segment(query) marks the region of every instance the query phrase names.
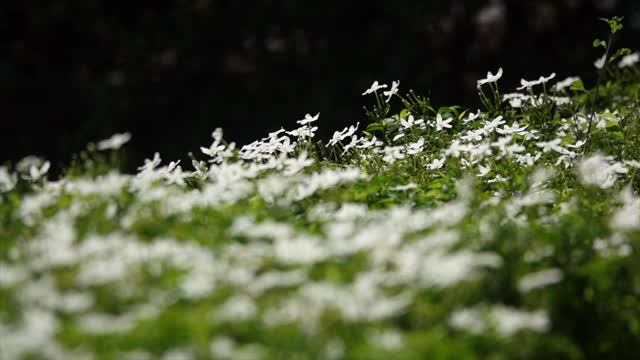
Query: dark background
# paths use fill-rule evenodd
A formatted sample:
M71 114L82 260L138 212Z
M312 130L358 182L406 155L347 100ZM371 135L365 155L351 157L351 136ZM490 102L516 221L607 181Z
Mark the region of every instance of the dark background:
M373 101L360 95L374 81L401 80L401 92L411 88L430 97L435 105L458 104L474 107L478 104L475 81L501 66L506 70L500 85L504 92L514 90L521 77L532 79L556 71L559 79L580 74L589 87L594 78L593 62L603 51L590 46L595 37L605 38L608 28L598 17L625 16L625 27L616 45L640 49L640 1L630 0L397 1L238 0L106 1L53 0L49 1L6 1L0 8L0 161L17 159L30 154L45 156L60 167L89 142L103 139L116 132L131 131L134 139L127 147L132 165L159 151L166 160L182 158L202 145L209 145L213 128L224 127L225 138L245 144L283 126L291 127L306 113L321 112L319 135L326 137L334 130L363 119L361 107Z

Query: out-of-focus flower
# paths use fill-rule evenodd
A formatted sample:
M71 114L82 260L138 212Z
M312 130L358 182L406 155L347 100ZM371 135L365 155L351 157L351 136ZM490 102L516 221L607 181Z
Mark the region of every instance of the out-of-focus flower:
M612 163L612 158L597 154L589 158L583 160L578 167L581 183L589 185L595 185L603 189L609 188L614 185L619 173L620 174L625 173L628 171L621 163Z
M116 150L120 148L131 139L131 135L128 131L124 133L114 134L109 139L102 140L97 143L97 149L101 151L106 150Z
M554 91L560 92L569 87L575 82L580 80L580 78L578 77L567 77L567 78L563 80L556 83L552 88L553 92Z
M43 175L47 173L50 167L50 163L49 161L45 161L41 166L32 165L29 169L29 173L27 175L23 175L23 178L30 181L34 181L34 182L40 179Z
M6 192L10 191L15 187L17 180L17 175L14 173L10 173L7 168L8 167L2 166L0 166L0 193L2 192Z
M561 281L563 277L562 271L556 268L548 269L528 274L521 278L518 284L518 287L521 292L526 293L534 289L557 283Z
M606 53L604 54L594 62L594 66L599 70L603 68L605 64L606 57Z
M622 58L618 64L618 67L622 69L622 68L629 67L634 65L640 61L640 53L638 52L634 52L634 53L627 55L623 57Z

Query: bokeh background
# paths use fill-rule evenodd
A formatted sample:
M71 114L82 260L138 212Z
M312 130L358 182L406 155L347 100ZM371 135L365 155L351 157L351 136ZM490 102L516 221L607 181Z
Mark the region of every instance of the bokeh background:
M603 50L591 48L594 37L605 38L608 26L597 17L625 16L625 27L615 45L640 49L640 0L622 0L404 1L234 0L165 0L147 1L52 0L46 1L6 1L0 7L0 161L18 159L31 153L49 158L58 170L91 141L101 140L116 132L132 131L133 139L126 151L133 167L158 150L165 160L187 158L187 153L210 143L213 128L224 127L225 137L242 145L281 127L291 127L306 113L321 112L319 136L327 137L333 130L363 120L362 106L372 101L359 95L374 81L401 80L401 91L412 89L429 96L434 104L478 106L475 81L501 66L506 71L501 84L502 90L513 91L522 76L529 79L556 72L559 78L579 74L589 86L594 78L593 62Z

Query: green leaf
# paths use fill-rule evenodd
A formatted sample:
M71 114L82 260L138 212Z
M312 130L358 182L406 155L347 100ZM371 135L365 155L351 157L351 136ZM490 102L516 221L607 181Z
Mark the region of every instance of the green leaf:
M622 56L623 56L627 55L631 53L631 49L627 48L620 48L622 49L618 49L616 53L610 57L612 58L609 59L609 63L613 62L616 59Z
M586 92L582 80L577 80L573 82L570 87L571 90L576 91Z
M370 132L377 131L381 131L385 128L384 127L382 124L378 123L372 123L367 126L366 130Z
M596 48L600 46L603 46L601 47L606 48L607 44L607 42L603 40L597 39L596 38L593 42L593 47Z

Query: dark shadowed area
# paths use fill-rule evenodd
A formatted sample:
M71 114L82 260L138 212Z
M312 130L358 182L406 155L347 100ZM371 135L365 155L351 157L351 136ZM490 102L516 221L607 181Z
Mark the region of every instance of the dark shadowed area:
M134 136L127 149L132 167L158 150L166 159L186 158L187 153L211 142L211 133L217 126L225 129L225 138L243 144L281 127L293 126L306 113L321 112L319 136L326 137L334 130L362 120L362 107L372 100L359 95L375 80L389 82L400 79L402 92L411 89L430 96L434 104L477 106L476 79L503 66L505 73L500 86L507 91L514 90L521 77L534 78L556 72L559 79L579 74L589 87L594 81L593 63L603 50L592 48L592 39L606 36L608 28L598 17L625 16L625 26L616 45L640 50L640 2L631 0L499 1L350 1L184 0L141 2L52 0L47 2L13 1L0 5L0 93L2 116L0 131L0 161L18 159L31 153L51 159L58 169L91 141L101 140L116 132L130 131Z

